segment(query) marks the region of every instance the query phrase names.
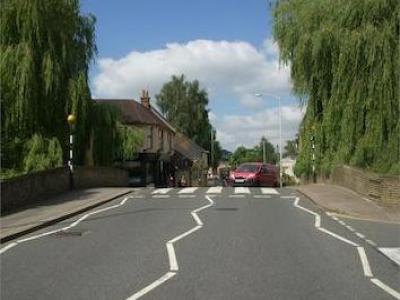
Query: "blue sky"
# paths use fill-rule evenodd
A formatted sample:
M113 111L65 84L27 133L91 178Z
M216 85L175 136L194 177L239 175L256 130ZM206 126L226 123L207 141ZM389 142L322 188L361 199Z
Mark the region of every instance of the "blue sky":
M183 73L191 80L198 79L203 87L210 93L210 118L224 147L232 150L239 145L252 146L264 135L276 144L278 136L277 101L266 95L271 94L283 96L283 107L282 112L285 125L285 139L293 138L302 115L295 99L290 94L289 68L278 64L278 48L272 39L272 18L268 1L254 0L245 1L241 0L196 1L170 0L166 1L158 0L116 0L112 1L82 0L82 13L93 13L97 19L96 32L97 38L98 56L91 68L91 84L93 97L116 98L138 98L141 88L148 88L151 95L155 95L163 84L171 75ZM258 91L265 94L264 98L253 97Z

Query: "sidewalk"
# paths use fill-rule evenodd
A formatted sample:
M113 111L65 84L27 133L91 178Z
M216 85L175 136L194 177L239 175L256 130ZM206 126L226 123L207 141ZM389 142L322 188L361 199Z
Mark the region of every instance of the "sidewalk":
M1 230L0 234L1 242L5 242L16 238L20 236L61 221L68 218L98 206L129 193L134 190L131 188L92 188L72 191L55 197L42 202L38 202L37 205L30 207L18 212L5 215L0 217Z
M297 187L297 190L309 198L318 205L328 211L361 219L383 222L400 223L400 210L391 209L379 206L378 204L346 188L339 186L327 184L311 184Z

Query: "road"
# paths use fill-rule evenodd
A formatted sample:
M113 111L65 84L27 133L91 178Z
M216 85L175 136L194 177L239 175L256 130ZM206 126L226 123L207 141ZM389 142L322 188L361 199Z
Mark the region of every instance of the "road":
M9 243L1 247L1 299L130 299L208 299L396 299L400 290L399 268L370 245L313 205L309 200L289 189L231 188L215 188L205 188L152 190L144 189L91 211L88 215L81 215L37 232L20 239L18 244Z

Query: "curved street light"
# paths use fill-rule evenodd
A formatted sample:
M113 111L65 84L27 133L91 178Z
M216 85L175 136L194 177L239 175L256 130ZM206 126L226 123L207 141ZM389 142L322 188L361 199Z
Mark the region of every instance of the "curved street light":
M255 93L254 95L259 98L263 98L267 96L272 97L278 100L279 106L279 149L280 147L279 156L279 163L280 171L279 169L280 183L280 188L282 188L282 122L281 103L281 97L276 95L270 94Z

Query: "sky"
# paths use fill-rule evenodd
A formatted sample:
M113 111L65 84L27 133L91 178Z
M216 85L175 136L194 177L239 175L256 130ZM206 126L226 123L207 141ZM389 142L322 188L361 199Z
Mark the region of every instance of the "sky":
M98 54L90 69L90 86L94 98L126 98L139 100L141 89L148 89L154 106L156 95L164 84L174 75L184 74L188 80L199 80L201 87L207 91L209 96L210 121L217 131L217 138L225 149L232 151L239 146L254 147L264 135L275 145L279 145L279 115L278 96L281 100L282 128L283 146L286 140L294 138L304 112L291 92L290 69L279 62L279 48L272 38L273 22L270 7L267 0L201 0L116 0L110 1L82 0L82 13L90 13L96 16L96 39ZM263 94L258 98L254 94Z

